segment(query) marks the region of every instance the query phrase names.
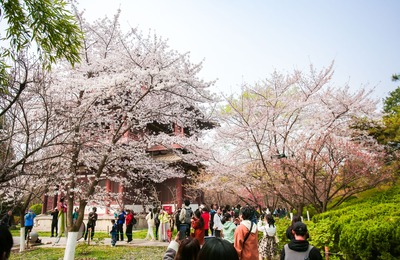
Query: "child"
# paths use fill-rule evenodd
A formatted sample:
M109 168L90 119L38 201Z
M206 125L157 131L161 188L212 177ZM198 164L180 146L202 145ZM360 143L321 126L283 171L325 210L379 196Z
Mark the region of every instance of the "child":
M110 232L111 236L111 243L112 247L116 247L115 246L117 239L118 232L117 231L117 225L114 219L111 220L112 226L112 228Z

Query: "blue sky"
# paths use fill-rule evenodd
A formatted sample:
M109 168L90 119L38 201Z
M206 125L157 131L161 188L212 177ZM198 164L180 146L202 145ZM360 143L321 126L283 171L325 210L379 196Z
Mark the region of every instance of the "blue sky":
M285 73L298 69L306 71L311 63L318 69L329 66L333 59L335 72L332 84L342 86L348 83L353 90L362 87L375 88L373 97L381 100L397 87L400 82L391 82L391 74L400 72L400 54L399 50L400 36L400 1L390 0L381 1L377 0L328 1L304 0L279 1L199 0L148 0L144 1L134 0L80 0L78 8L85 9L87 19L92 20L106 16L112 17L120 6L122 11L120 20L123 28L136 27L145 32L151 29L164 38L169 39L170 47L181 52L190 51L192 62L198 62L204 59L204 67L201 76L206 80L218 79L213 91L227 94L239 93L241 83L252 84L269 76L275 69Z

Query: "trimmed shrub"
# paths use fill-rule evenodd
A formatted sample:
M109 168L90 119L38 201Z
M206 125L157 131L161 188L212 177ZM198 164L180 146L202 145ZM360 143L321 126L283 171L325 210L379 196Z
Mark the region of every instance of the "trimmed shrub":
M42 204L35 204L31 206L30 209L31 210L37 215L41 214L42 206Z
M375 193L373 196L359 200L352 200L337 210L333 210L314 216L315 228L310 229L310 235L312 239L312 244L320 248L328 246L331 252L343 254L343 258L348 259L400 259L400 227L398 224L400 221L400 187L394 187L386 191Z

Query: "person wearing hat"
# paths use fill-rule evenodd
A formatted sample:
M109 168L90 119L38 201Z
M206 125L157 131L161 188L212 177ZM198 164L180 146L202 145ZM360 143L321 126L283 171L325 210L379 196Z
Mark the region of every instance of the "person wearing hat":
M308 243L307 238L308 232L306 224L302 222L296 222L293 226L292 231L294 239L284 246L281 253L281 260L303 259L316 260L322 260L322 256L319 250L313 246Z

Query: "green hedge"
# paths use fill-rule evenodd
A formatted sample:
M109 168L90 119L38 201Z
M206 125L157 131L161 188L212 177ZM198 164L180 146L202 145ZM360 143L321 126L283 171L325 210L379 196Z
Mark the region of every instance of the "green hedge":
M30 209L31 210L37 215L41 214L42 206L42 204L35 204L31 206Z
M312 238L312 244L320 248L329 247L330 252L339 253L345 259L400 259L400 187L397 186L385 191L378 192L367 198L359 200L352 200L339 209L326 212L313 217L314 227L310 229L310 234Z

